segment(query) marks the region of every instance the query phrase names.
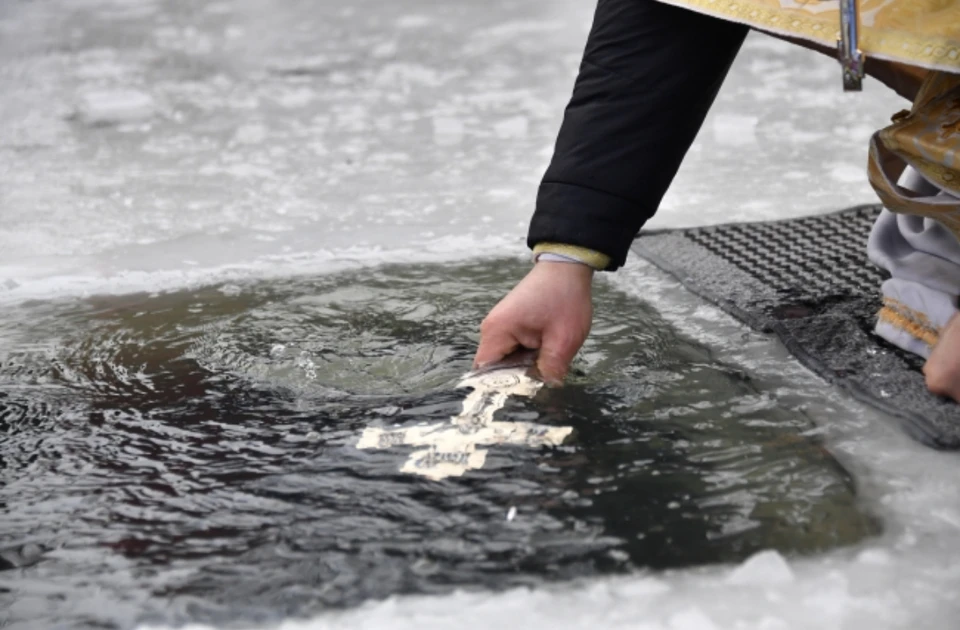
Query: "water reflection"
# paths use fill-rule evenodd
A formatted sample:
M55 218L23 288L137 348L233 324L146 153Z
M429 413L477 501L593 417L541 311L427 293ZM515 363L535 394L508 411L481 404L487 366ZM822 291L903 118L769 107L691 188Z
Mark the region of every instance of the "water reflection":
M470 366L477 324L490 305L523 273L525 265L502 261L460 266L393 267L335 276L216 287L163 295L30 304L9 312L0 325L0 473L3 517L0 521L0 582L14 626L128 626L140 617L224 622L306 614L397 593L437 593L460 587L502 588L642 568L658 569L741 559L764 547L805 554L855 542L878 531L876 522L860 509L850 475L807 433L811 428L803 413L781 405L769 384L760 386L741 370L715 361L706 349L680 336L647 305L599 285L595 329L569 386L506 400L495 420L573 430L560 446L501 445L488 449L482 467L437 481L400 473L412 447L356 448L364 433L448 422L461 411L465 393L454 386Z

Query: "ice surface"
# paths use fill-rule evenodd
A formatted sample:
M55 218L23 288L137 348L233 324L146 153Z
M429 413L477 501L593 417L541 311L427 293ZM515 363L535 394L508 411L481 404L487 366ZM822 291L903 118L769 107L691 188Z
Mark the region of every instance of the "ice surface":
M141 92L129 90L87 92L81 96L77 108L77 117L84 124L93 126L97 125L114 124L147 120L155 114L155 105L152 98L147 94Z
M26 299L105 292L154 291L233 278L312 274L386 262L450 260L489 255L524 255L524 229L575 73L590 18L590 3L568 0L537 3L361 0L352 4L244 0L204 3L140 0L53 0L0 6L0 302L8 307ZM833 449L858 475L866 502L886 521L886 535L861 547L802 560L759 555L742 566L620 578L539 590L396 598L310 620L285 622L282 628L582 628L953 628L960 609L960 498L956 490L958 457L916 446L880 417L826 387L765 340L740 345L745 331L716 310L702 305L636 260L611 282L656 302L683 330L712 344L719 355L754 369L790 373L823 400L809 411ZM868 136L905 103L870 80L863 95L843 94L837 64L762 36L751 36L653 226L663 227L809 214L874 200L863 173Z
M766 584L787 583L793 581L793 574L786 560L777 552L772 550L757 553L731 572L727 580L729 584L762 586Z
M126 291L138 285L170 286L219 278L324 271L348 265L510 252L524 255L523 232L577 68L591 14L589 3L387 3L371 0L355 4L293 2L281 10L265 0L240 0L202 5L161 0L7 3L0 15L0 34L0 212L0 300L17 300L55 292ZM758 35L750 40L653 226L680 225L822 212L874 198L862 174L868 135L904 103L871 81L860 97L838 91L835 63Z

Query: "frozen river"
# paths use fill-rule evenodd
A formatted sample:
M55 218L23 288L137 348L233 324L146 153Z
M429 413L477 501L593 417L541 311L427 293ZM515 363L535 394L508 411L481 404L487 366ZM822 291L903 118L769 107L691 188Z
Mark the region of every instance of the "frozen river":
M132 338L149 368L177 362L144 342L151 334L183 344L196 365L283 388L287 399L249 401L285 419L291 437L303 433L293 421L317 400L316 374L357 396L417 395L425 414L448 411L450 400L428 398L467 366L471 323L521 269L526 221L573 81L592 7L572 0L469 2L353 2L13 0L0 3L0 395L49 386L43 361L85 365L37 399L20 421L55 431L130 387L144 404L180 413L170 400L151 398L150 370L113 349ZM791 554L784 545L744 562L736 553L704 552L705 566L675 559L618 572L582 571L546 583L464 584L465 592L400 587L367 593L389 597L327 610L295 583L299 604L274 608L284 614L238 621L273 628L488 628L499 624L535 628L763 629L954 628L959 606L957 458L910 443L890 421L833 391L790 360L775 343L752 334L637 260L603 283L610 308L655 308L663 327L644 342L676 330L717 377L743 372L761 387L748 411L787 407L814 425L793 431L823 442L857 480L858 507L882 521L882 532L827 552ZM761 36L751 36L654 224L660 227L791 216L828 211L875 199L863 174L868 136L906 104L871 81L863 95L843 95L836 64ZM142 554L135 541L109 549L56 538L58 530L86 541L81 501L25 453L27 429L0 415L15 453L0 467L0 619L27 629L30 619L133 621L161 595L141 589L147 570L128 559ZM308 297L329 278L341 278L340 301L379 305L397 316L396 336L408 342L404 363L369 364L372 346L342 341L378 325L360 319L349 330L310 322L333 315ZM616 322L629 320L610 312L582 366L625 390ZM94 429L85 443L38 448L41 463L50 449L69 464L79 492L102 461L78 452L110 442ZM443 300L480 286L476 301L449 311L403 310L399 304L429 283ZM404 327L433 317L457 334L436 343ZM260 456L310 458L295 441L259 444ZM363 277L379 264L440 263L452 270L445 286L442 266ZM193 577L186 556L157 569L170 584ZM500 510L499 499L542 480L538 477L514 487L487 487L483 499ZM246 337L220 333L236 312L250 323ZM100 567L104 579L55 572L71 566ZM154 321L130 323L126 313L171 313ZM330 575L362 573L345 555L346 569L329 562ZM178 621L191 619L190 596L176 602ZM303 345L312 332L332 335L326 347ZM521 510L534 535L551 524ZM305 477L298 496L346 489L317 488ZM666 353L665 379L683 376ZM839 479L814 468L828 486L844 489ZM739 410L733 395L716 403L721 410ZM165 477L160 492L188 492ZM583 401L559 401L560 408L583 409ZM328 512L306 513L319 528ZM327 350L327 372L312 365ZM500 274L477 271L493 259ZM237 445L244 439L217 416ZM102 367L131 369L104 378ZM47 413L57 403L75 415ZM339 409L325 398L324 414ZM351 297L351 285L370 289ZM121 428L137 428L135 414Z

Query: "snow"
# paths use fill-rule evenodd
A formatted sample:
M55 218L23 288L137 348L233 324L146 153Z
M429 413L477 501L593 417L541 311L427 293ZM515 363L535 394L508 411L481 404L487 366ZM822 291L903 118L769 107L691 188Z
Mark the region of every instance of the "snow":
M761 587L766 584L782 584L792 582L794 578L793 573L784 557L774 550L765 550L749 558L731 572L727 578L727 583L735 585L751 585Z
M233 280L324 273L389 262L440 262L492 256L524 256L523 231L579 61L592 7L576 0L535 3L391 3L369 0L344 8L339 4L238 0L202 5L146 0L52 0L3 4L0 17L0 308L30 299L160 290ZM958 456L915 445L885 418L823 385L768 339L747 332L716 309L704 305L638 260L609 282L652 301L683 331L716 348L717 358L782 377L821 428L830 447L857 476L864 501L886 523L883 536L858 547L807 558L784 558L770 550L737 566L637 575L501 593L464 592L442 597L400 597L273 627L302 630L337 628L486 628L495 627L644 629L796 629L953 628L960 609L960 498L956 490ZM842 94L837 64L762 36L751 36L652 228L796 216L874 200L862 171L868 137L905 103L869 80L864 95Z
M154 115L156 108L152 98L148 94L131 90L117 90L90 92L82 95L77 106L77 116L82 123L93 126L98 125L113 124L146 120Z

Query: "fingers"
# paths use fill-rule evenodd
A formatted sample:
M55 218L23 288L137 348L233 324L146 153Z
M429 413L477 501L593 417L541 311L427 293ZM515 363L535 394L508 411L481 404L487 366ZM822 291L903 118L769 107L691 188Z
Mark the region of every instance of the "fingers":
M481 325L481 339L474 361L475 369L499 360L521 348L540 351L537 366L542 376L548 383L561 383L572 359L584 341L589 330L592 315L591 286L593 270L583 265L555 264L537 264L512 291L493 308Z
M473 368L476 369L493 362L498 361L515 350L521 345L515 336L507 328L489 323L491 320L485 320L481 325L481 339L474 359Z
M940 340L923 368L928 389L933 393L951 398L956 401L960 402L960 316L954 316L941 333Z
M932 393L952 399L960 403L960 386L948 380L941 375L933 374L927 371L926 382L928 388Z
M960 366L955 365L951 366L928 362L924 369L927 387L932 393L950 398L960 403Z
M548 329L545 333L542 346L540 349L537 364L537 368L543 380L549 384L556 385L562 384L567 374L571 362L582 344L583 340L555 330Z

